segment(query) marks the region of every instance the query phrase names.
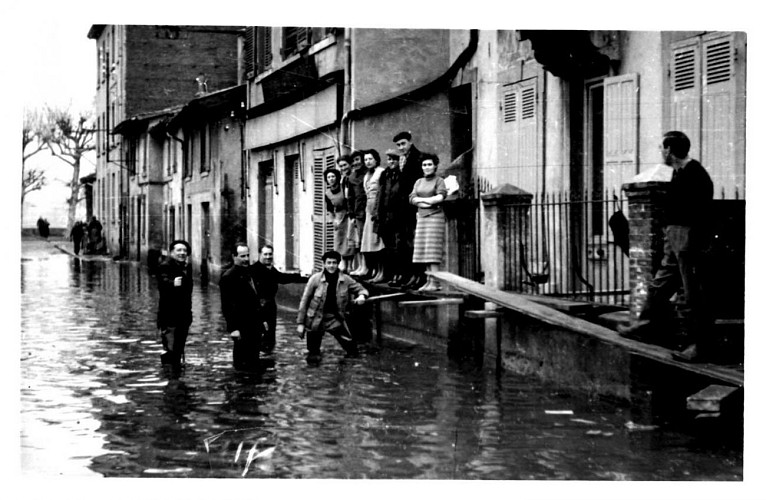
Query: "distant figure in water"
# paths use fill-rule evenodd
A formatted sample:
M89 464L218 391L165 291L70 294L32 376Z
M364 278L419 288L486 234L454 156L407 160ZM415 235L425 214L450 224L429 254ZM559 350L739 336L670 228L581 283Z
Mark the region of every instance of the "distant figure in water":
M45 219L43 217L39 217L37 221L38 233L40 237L47 239L49 236L49 222Z
M73 241L74 251L75 255L79 255L80 250L82 241L85 234L85 228L84 223L78 220L75 223L70 232L69 240Z

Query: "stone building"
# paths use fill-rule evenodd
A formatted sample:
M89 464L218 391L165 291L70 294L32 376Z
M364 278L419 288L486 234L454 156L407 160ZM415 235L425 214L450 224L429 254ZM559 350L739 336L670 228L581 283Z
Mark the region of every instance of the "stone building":
M97 129L96 139L96 181L94 185L94 212L102 222L109 253L126 258L147 258L151 244L147 238L152 232L150 227L137 228L138 223L147 224L157 219L146 210L162 206L163 202L143 198L135 174L128 165L134 161L143 162L143 157L132 157L135 148L124 142L122 135L113 133L116 126L135 117L144 117L188 102L200 92L210 92L238 85L241 29L233 26L93 25L86 36L97 43L95 112ZM146 171L150 171L157 165L150 165ZM136 236L141 240L131 242Z

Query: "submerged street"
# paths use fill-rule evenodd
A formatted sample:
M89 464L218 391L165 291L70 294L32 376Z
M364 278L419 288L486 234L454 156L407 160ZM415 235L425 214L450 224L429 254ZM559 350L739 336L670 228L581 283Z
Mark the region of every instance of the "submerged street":
M671 428L647 428L631 425L631 409L620 402L594 398L508 373L499 376L448 359L444 352L385 337L380 347L348 360L336 342L327 338L323 344L324 358L319 366L306 365L304 343L294 334L294 312L279 311L276 350L265 358L262 374L239 373L231 367L231 345L224 328L218 286L195 283L193 302L194 319L186 351L186 370L178 379L169 379L159 365L160 345L155 321L158 297L156 279L135 262L88 261L73 258L39 238L22 241L21 282L21 467L24 475L100 476L111 477L455 479L697 480L742 481L742 444L722 442Z

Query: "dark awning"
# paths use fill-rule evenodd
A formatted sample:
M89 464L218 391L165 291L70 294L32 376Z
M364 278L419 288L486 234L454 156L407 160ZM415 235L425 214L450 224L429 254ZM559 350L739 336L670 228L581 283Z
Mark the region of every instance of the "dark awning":
M585 78L597 76L608 73L610 62L610 56L615 57L614 45L620 43L616 32L598 32L582 30L520 30L520 40L530 40L534 53L535 59L549 72L562 78L578 77ZM603 38L603 33L608 33L605 45L598 46L594 45L594 38L600 42ZM604 50L607 45L608 50Z

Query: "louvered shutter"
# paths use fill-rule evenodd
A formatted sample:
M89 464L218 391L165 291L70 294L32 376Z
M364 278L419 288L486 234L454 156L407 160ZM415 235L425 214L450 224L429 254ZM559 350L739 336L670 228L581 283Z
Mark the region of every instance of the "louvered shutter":
M674 46L672 51L671 72L671 129L684 132L689 138L692 144L690 153L692 157L699 158L700 128L700 47L695 39L692 43L686 42Z
M733 36L729 35L725 37L703 38L702 43L702 131L700 161L709 171L718 192L723 188L726 193L733 193L736 186L742 194L744 186L741 178L732 174L735 170L736 161L734 148L736 140L735 114L735 85Z
M252 26L247 26L245 32L245 38L244 55L245 59L244 64L244 68L247 78L251 78L254 76L255 66L256 27Z
M511 167L517 164L516 154L519 149L515 146L519 136L519 110L520 92L518 86L514 84L507 84L500 87L500 99L501 107L497 154L497 169L496 180L498 186L507 183L518 185L517 171Z
M270 68L272 63L272 56L271 27L258 27L257 30L256 61L257 67L257 71L259 74Z
M539 153L539 143L536 77L522 82L503 85L500 89L500 132L498 136L498 158L497 165L498 169L497 180L498 184L509 183L520 188L532 191L539 189L538 181L539 169L538 161Z
M326 169L335 167L335 158L331 148L314 151L313 176L313 227L314 271L322 270L322 265L321 256L327 251L334 248L333 227L331 221L326 221L327 215L325 199L324 173Z
M604 172L603 187L607 189L614 189L618 191L623 183L627 181L638 172L638 115L639 95L638 74L628 74L604 79L604 121L603 125L604 135Z
M518 187L534 192L539 189L538 177L539 173L538 162L538 142L537 95L536 78L521 85L521 120L519 130L519 138L517 164L519 182Z

